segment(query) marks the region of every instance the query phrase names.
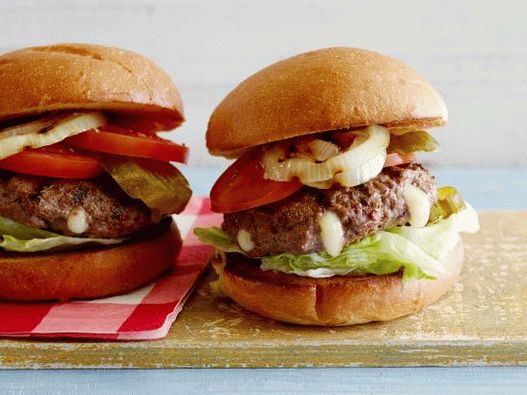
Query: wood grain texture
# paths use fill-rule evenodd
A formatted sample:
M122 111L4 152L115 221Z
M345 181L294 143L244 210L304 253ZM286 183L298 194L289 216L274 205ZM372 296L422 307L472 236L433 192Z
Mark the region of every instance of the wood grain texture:
M187 367L265 367L386 366L517 365L527 364L527 275L527 211L516 212L483 212L480 217L482 228L478 234L465 236L466 260L460 280L449 294L437 303L412 316L384 323L375 323L346 328L324 328L300 327L276 323L245 311L215 293L210 284L211 277L206 279L191 298L166 339L152 342L105 343L101 342L50 342L34 340L0 340L0 368L70 368L93 367L101 368L120 367L126 368Z
M207 121L215 105L239 82L264 66L291 55L316 48L343 45L367 48L399 58L419 71L444 94L449 111L449 124L435 133L443 146L442 154L427 155L427 161L436 164L465 165L527 165L527 135L521 121L527 110L525 95L527 88L527 8L523 0L489 1L470 0L457 2L406 0L399 1L297 0L290 1L272 0L262 2L241 0L209 1L140 0L136 1L2 0L0 8L0 53L26 46L60 42L92 42L123 47L145 54L163 67L173 78L182 93L187 121L172 138L187 143L191 149L191 165L221 165L225 161L207 155L203 139Z

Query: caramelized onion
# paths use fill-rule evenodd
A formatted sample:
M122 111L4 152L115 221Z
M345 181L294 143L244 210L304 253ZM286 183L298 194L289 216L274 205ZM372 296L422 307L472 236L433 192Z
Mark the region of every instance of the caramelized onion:
M296 177L303 183L315 187L328 188L334 182L347 186L359 185L373 178L381 172L386 156L386 148L389 143L389 133L386 128L375 125L361 131L357 131L357 137L349 148L341 153L333 148L334 144L320 140L314 140L308 143L311 149L315 151L319 159L331 151L337 153L321 161L314 156L310 158L305 157L305 151L301 157L292 157L288 158L286 150L282 146L277 146L265 152L262 159L262 163L265 173L265 178L277 181L289 181Z
M364 183L376 177L383 169L386 158L386 151L384 148L375 156L358 167L350 169L344 172L339 173L334 176L334 180L341 185L347 187L353 187Z
M107 121L103 114L98 112L92 112L90 113L75 113L53 117L49 117L24 124L8 128L0 131L0 159L4 159L20 152L27 147L37 148L58 143L66 138L83 132L87 130L99 127L105 125Z

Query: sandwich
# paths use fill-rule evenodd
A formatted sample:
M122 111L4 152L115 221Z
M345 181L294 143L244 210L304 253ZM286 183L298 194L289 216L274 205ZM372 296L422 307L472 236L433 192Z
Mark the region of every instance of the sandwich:
M463 247L459 232L478 230L477 214L452 186L438 187L431 173L416 160L415 152L435 152L440 145L427 130L447 123L447 110L441 95L413 69L397 60L368 50L340 47L312 51L272 64L243 81L216 107L209 120L206 141L210 154L237 159L219 178L211 190L211 208L223 214L222 228L195 229L199 239L217 248L214 264L221 291L246 309L276 320L295 324L339 326L389 320L413 313L443 296L457 280L463 263Z
M66 300L80 298L95 298L125 293L149 283L171 268L181 247L181 237L170 215L182 212L191 195L187 180L171 162L186 163L188 148L159 137L156 132L173 130L184 121L180 95L168 75L148 59L127 50L87 44L64 44L23 49L0 56L0 255L0 299L18 301Z

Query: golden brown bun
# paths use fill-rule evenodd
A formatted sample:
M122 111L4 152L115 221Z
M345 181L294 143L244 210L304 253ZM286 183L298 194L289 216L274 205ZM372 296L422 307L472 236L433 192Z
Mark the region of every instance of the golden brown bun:
M338 326L358 324L373 321L383 321L393 319L419 311L424 306L436 301L449 290L457 279L463 263L463 249L461 241L445 260L447 267L446 273L435 280L418 280L410 282L403 287L400 273L380 276L337 276L329 278L319 279L286 274L272 271L262 271L258 266L248 263L245 257L239 256L229 262L222 271L220 264L215 266L220 275L220 285L223 292L243 307L273 319L296 324Z
M317 132L376 124L392 127L430 127L444 125L447 120L447 111L444 101L437 91L415 71L398 60L366 50L343 47L318 50L298 55L271 65L253 75L241 83L220 103L211 116L207 132L207 146L211 154L229 157L235 157L248 148L262 144Z
M0 299L19 301L31 301L81 299L95 298L125 293L149 283L173 266L182 244L179 232L174 223L155 238L109 247L74 251L38 254L13 254L4 252L0 254Z
M121 49L89 44L60 44L49 46L28 48L5 54L0 57L0 84L2 91L0 98L0 121L51 111L73 109L94 109L115 112L133 113L147 122L156 123L154 130L171 130L183 122L183 109L180 95L168 75L156 65L141 55Z

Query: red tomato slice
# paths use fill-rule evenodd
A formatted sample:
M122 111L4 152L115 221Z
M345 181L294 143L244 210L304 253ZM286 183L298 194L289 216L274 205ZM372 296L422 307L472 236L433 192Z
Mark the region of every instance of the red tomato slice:
M28 149L0 161L0 168L19 173L41 176L63 178L71 178L84 179L96 177L102 173L103 169L97 160L87 155L77 153L68 147L58 144L36 149Z
M220 177L214 185L210 193L212 209L217 212L224 213L236 212L260 206L281 200L291 195L304 186L299 181L285 182L280 182L264 179L264 172L260 162L260 152L249 151L233 163ZM393 153L388 155L384 167L393 166L410 162L415 159L415 154L403 154Z
M173 161L183 163L187 163L188 153L188 148L161 138L155 135L147 135L128 129L121 128L116 126L106 126L104 127L87 131L66 139L64 142L70 145L91 151L102 152L127 156L147 158L162 161Z
M280 182L264 179L264 172L260 162L260 151L256 152L253 150L244 154L231 165L220 177L213 186L210 194L212 210L222 213L227 213L240 211L260 206L278 201L291 195L304 186L298 181L284 182Z
M387 157L385 161L384 167L389 167L407 163L415 161L415 154L413 153L407 153L403 154L397 153L392 153L387 155Z

